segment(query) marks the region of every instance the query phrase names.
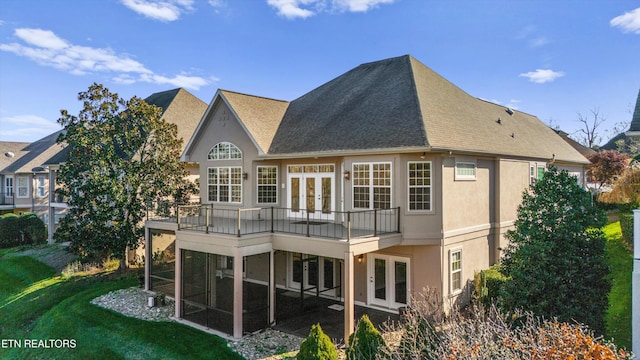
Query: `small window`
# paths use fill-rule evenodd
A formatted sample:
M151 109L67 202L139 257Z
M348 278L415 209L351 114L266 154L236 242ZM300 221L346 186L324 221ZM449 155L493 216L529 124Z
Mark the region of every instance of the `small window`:
M222 142L215 145L210 151L208 155L208 160L221 160L238 159L242 159L242 153L240 149L235 145L231 143L227 142Z
M476 180L476 163L472 162L456 162L455 169L455 180Z
M278 182L277 173L277 166L257 166L257 191L258 197L257 202L260 204L273 204L277 203L277 186Z
M452 295L462 292L462 249L450 250L450 292Z

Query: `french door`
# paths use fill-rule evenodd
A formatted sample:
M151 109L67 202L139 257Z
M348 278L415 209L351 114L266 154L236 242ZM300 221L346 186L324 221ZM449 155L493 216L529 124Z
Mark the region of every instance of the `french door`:
M318 290L324 295L336 296L336 289L340 281L339 276L339 270L340 262L333 258L323 257L312 255L296 253L289 253L289 288L296 289L300 289L301 284L304 290L315 294Z
M408 304L409 294L409 259L407 258L376 254L369 254L368 259L368 272L369 284L368 299L370 304L378 305L388 308L399 308Z
M305 218L308 214L310 219L319 220L334 220L334 165L290 165L288 168L287 183L288 181L288 212L290 217Z

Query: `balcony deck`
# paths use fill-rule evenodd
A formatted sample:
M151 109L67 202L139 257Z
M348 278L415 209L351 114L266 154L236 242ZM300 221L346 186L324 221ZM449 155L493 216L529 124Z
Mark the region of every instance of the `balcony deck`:
M219 209L209 205L198 206L179 206L174 216L156 217L149 217L149 220L173 223L177 224L177 230L185 230L239 236L263 233L284 233L323 238L345 240L382 235L399 232L399 208L350 212L313 213L300 210L294 214L291 209L283 208L261 208ZM290 215L299 215L294 218Z

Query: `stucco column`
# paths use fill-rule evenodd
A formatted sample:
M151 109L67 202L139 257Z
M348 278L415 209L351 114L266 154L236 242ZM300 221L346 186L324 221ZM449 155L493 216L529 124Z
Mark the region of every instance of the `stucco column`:
M353 333L355 324L354 319L355 314L354 303L354 253L350 251L344 253L344 280L342 285L344 290L344 340L347 344L350 335Z
M634 260L632 278L632 351L638 355L640 352L640 210L634 210L634 234L633 238L634 244L634 252L633 256Z
M243 258L238 248L235 248L234 255L234 293L233 316L233 337L238 339L242 338L243 328L243 278L242 274L243 262Z

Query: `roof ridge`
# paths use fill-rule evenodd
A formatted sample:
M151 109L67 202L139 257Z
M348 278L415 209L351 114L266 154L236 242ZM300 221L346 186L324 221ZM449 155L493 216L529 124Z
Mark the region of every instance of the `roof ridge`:
M274 101L282 102L286 103L290 103L290 101L286 100L277 99L263 96L256 95L229 90L223 89L219 89L220 92L225 92L240 95L257 98Z

